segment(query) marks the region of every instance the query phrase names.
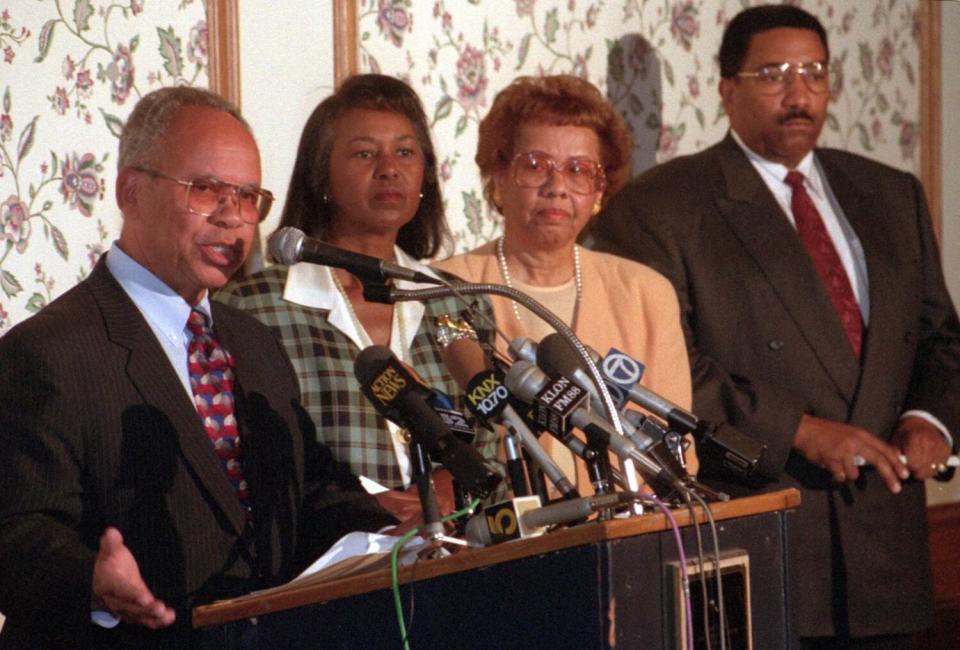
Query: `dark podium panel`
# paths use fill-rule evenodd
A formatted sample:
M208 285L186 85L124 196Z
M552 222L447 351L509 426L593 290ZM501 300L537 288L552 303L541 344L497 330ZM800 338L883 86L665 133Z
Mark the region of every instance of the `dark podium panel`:
M483 549L470 549L445 559L424 561L401 570L401 592L412 648L673 648L678 646L677 547L664 515L655 514L631 519L592 523L540 537ZM194 622L212 645L223 645L241 629L262 648L375 648L400 646L389 572L383 570L316 586L226 601L195 609ZM786 535L789 512L800 500L794 489L713 505L722 553L735 556L731 592L739 581L749 584L744 607L749 607L753 648L786 648L792 645L786 598L788 589ZM688 562L696 558L696 537L687 511L673 513L681 526ZM713 551L709 528L701 525L705 551ZM741 606L732 602L733 615ZM693 610L695 620L702 612Z

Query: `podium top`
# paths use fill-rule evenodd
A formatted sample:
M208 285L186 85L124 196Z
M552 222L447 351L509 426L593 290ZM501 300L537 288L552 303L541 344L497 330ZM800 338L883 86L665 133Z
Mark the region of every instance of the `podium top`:
M448 557L423 561L399 569L399 580L402 584L470 570L518 559L587 544L603 542L668 530L670 526L665 514L658 512L630 518L590 522L537 537L522 539L484 548L465 548ZM391 574L389 568L322 583L276 589L267 594L254 594L196 607L193 611L193 626L197 628L260 616L313 603L318 603L389 588L391 584ZM710 504L714 519L720 521L796 508L800 503L800 492L793 488ZM690 511L685 508L672 511L673 517L682 528L692 525ZM695 508L700 522L706 522L707 518L700 506Z

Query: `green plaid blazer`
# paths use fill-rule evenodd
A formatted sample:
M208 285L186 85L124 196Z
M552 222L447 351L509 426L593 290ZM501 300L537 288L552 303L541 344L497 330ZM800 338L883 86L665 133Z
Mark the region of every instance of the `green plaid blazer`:
M298 377L304 406L316 424L319 440L328 446L338 461L348 464L354 473L368 477L389 488L403 488L403 480L385 418L379 414L362 393L354 374L354 360L360 350L356 343L328 319L332 310L311 307L283 298L290 266L276 265L228 285L216 293L215 299L247 311L272 329L284 345ZM476 317L467 318L467 308L455 298L433 300L425 303L423 316L403 359L421 375L427 384L442 391L452 398L457 409L469 416L463 405L462 391L449 375L442 361L436 337L436 318L445 315L469 320L477 331L480 341L492 347L494 334L490 326ZM484 457L497 464L498 433L476 425L475 445ZM493 322L492 308L486 298L478 297L476 305Z

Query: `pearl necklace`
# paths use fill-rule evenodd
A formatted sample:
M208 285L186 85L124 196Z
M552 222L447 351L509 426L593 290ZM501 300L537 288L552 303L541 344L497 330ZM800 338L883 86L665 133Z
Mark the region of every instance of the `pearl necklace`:
M573 248L574 258L574 275L576 295L573 317L572 321L570 325L572 327L576 321L578 315L582 292L582 277L579 248L575 243ZM514 289L512 278L509 272L508 266L504 250L504 237L502 236L497 240L496 251L500 271L507 287ZM520 312L516 301L511 300L512 309L517 320L522 322Z
M371 346L373 342L356 314L352 303L335 270L331 267L330 272L335 286L345 302L348 313L358 333L364 348ZM399 335L401 340L395 351L398 358L402 361L404 357L404 350L407 344L406 328L401 305L395 305L393 312L397 319Z

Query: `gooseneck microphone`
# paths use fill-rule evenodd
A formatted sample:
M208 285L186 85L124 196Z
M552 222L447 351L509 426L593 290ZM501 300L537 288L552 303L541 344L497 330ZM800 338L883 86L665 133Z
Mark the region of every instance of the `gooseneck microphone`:
M308 237L299 229L292 227L283 227L272 233L268 239L268 253L277 262L288 265L305 262L345 269L365 282L383 283L387 279L401 279L419 283L442 284L441 281L424 273L371 256L342 249L313 238Z
M427 402L432 393L411 368L404 364L385 346L373 345L362 350L355 360L354 371L362 391L383 416L409 429L472 495L483 498L496 488L502 478L487 467L483 458L475 448L452 434L444 421Z

